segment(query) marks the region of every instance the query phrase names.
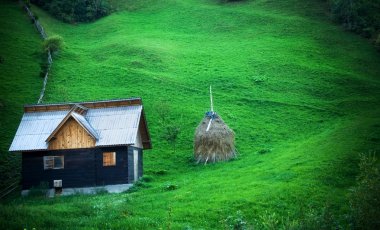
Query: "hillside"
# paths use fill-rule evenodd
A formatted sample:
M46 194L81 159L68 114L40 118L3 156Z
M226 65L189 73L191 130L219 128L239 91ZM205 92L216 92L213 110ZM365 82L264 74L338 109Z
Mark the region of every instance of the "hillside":
M144 153L145 180L137 185L134 192L116 195L78 196L51 199L39 198L17 198L0 205L0 221L7 228L133 228L213 229L228 228L231 222L245 221L251 226L266 228L313 226L345 224L344 214L348 212L348 190L354 184L358 169L358 154L379 150L380 56L367 41L344 30L326 19L326 8L318 1L287 0L282 2L261 0L229 4L221 4L212 0L162 1L127 1L125 9L90 24L66 24L58 21L36 7L33 8L49 35L58 34L64 38L66 48L56 55L44 102L84 101L142 96L153 143L153 149ZM195 165L192 159L192 146L194 130L209 107L208 88L211 83L214 90L215 109L235 132L239 158L234 161L212 165ZM11 105L35 102L41 81L37 77L39 59L24 61L32 66L19 67L20 73L16 75L1 71L2 82L21 78L10 87L2 84L6 106L2 107L1 121L5 138L1 143L2 152L7 149L21 117L21 107ZM26 54L38 49L38 38L25 15L16 10L18 6L10 3L0 3L12 9L14 13L0 14L5 18L15 17L19 21L20 31L1 28L13 50L27 49ZM161 124L162 116L180 127L181 131L175 151L162 137L166 124ZM13 42L19 33L27 33L27 37L35 36L32 41ZM12 113L4 113L2 108L11 108ZM10 89L16 86L25 91Z
M0 46L0 118L0 188L3 188L19 176L20 168L19 155L9 155L8 150L23 112L22 108L23 104L27 104L36 103L42 86L42 78L39 77L40 68L39 63L42 52L40 48L41 42L37 32L34 29L26 14L22 11L21 7L13 2L6 1L2 1L0 9L0 35L1 39Z

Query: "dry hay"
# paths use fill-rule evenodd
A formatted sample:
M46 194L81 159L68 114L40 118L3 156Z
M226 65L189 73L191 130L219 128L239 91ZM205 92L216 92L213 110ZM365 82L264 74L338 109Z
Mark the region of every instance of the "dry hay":
M211 162L226 161L236 157L236 151L234 143L235 136L234 133L224 122L217 114L211 115L208 113L198 126L195 132L194 145L194 156L197 163L202 162L206 163ZM211 117L214 117L212 121L211 125L208 131L206 131L208 125Z

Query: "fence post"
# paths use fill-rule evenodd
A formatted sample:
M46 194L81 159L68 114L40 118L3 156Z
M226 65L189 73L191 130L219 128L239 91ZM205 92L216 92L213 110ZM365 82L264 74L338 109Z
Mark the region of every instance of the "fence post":
M48 65L44 78L43 85L37 104L39 104L42 102L46 88L49 72L53 61L50 49L49 51L48 49L47 56L47 61ZM23 5L29 16L34 23L34 24L36 28L43 40L47 40L47 36L43 27L35 17L32 12L26 4L21 1L20 1Z

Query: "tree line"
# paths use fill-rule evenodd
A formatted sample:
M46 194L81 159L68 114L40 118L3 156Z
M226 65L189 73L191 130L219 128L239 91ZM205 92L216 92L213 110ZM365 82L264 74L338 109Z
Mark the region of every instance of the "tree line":
M112 9L111 5L109 0L31 0L26 3L32 3L40 7L45 10L58 19L69 23L84 22L88 22L93 21L107 15L111 13Z
M380 0L326 0L330 5L333 19L344 26L348 30L352 31L374 41L376 47L380 50ZM112 0L24 0L28 3L32 3L42 8L58 19L68 23L85 22L90 22L110 14L113 10L112 3L111 5ZM228 2L243 1L245 0L219 0L222 2Z
M363 36L364 37L372 39L379 50L380 50L380 0L327 0L331 6L331 10L334 20L342 24L346 29L354 32Z

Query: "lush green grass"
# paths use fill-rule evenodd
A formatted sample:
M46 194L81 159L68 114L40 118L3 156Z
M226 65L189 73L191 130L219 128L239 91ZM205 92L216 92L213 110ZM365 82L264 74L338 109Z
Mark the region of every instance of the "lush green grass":
M2 222L6 219L9 228L33 227L58 228L86 227L91 228L224 228L229 215L237 220L239 210L249 224L287 222L301 227L302 216L322 220L327 206L337 221L344 222L343 215L348 212L347 197L349 187L353 185L357 169L357 153L380 149L379 140L380 56L366 41L343 30L325 19L325 10L319 1L304 2L299 0L277 1L256 0L235 4L220 4L212 0L164 1L145 0L141 1L124 1L130 4L126 9L93 23L72 25L59 22L38 9L34 8L50 35L60 34L68 47L56 56L48 86L45 102L80 101L138 96L143 98L153 142L153 150L144 152L144 173L152 178L152 182L143 182L137 192L117 195L79 196L52 199L34 198L15 199L0 207ZM192 160L192 145L194 130L209 107L208 88L210 84L214 87L215 109L235 132L239 158L233 161L214 165L195 165ZM182 128L175 153L162 137L162 127L158 121L162 103L170 105L167 116ZM167 184L179 186L175 191L166 191ZM9 129L6 134L10 136L16 131Z
M0 132L0 188L3 188L10 183L15 181L15 177L19 177L20 167L19 156L14 154L10 154L8 150L17 128L23 112L23 104L36 103L42 86L42 78L39 77L40 68L39 63L41 56L41 40L36 32L27 16L19 5L9 1L2 1L0 9L0 55L1 59L0 68Z

